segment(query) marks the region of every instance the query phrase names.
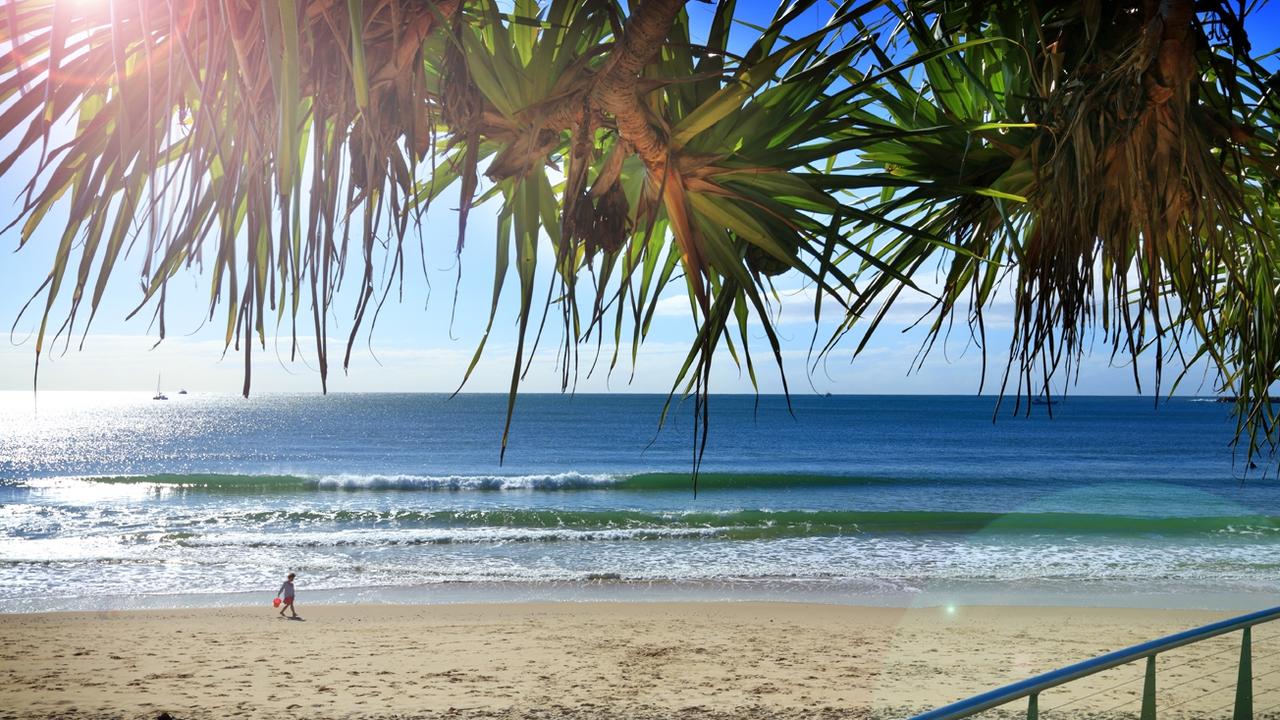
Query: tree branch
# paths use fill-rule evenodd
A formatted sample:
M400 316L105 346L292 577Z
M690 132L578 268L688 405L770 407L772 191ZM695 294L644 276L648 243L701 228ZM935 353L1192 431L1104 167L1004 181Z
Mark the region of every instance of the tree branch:
M600 109L614 116L618 131L622 138L631 145L651 172L659 176L667 163L667 139L648 121L651 115L641 101L636 89L640 73L660 50L686 0L646 0L627 20L620 43L595 79L591 93L592 102Z

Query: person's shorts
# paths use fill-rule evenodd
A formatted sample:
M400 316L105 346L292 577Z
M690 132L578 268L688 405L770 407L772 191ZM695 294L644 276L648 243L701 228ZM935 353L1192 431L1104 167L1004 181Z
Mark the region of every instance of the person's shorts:
M285 604L292 604L294 601L294 596L285 596L283 600L284 605Z

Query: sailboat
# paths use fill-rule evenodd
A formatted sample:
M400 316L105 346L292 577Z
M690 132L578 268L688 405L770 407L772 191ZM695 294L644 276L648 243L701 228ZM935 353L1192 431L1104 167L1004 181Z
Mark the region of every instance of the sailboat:
M151 399L156 400L168 400L168 398L161 390L160 376L158 373L156 395Z

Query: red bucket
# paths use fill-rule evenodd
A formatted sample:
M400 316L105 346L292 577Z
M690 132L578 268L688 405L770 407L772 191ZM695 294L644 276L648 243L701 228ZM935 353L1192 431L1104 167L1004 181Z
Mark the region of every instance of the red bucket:
M281 598L277 597L273 600L273 607L279 607L281 604Z

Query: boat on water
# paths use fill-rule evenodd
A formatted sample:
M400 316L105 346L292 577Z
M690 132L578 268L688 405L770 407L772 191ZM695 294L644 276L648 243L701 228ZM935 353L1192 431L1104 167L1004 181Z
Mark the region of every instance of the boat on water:
M181 389L178 394L181 395L187 395L188 393L188 391L184 389Z
M157 385L157 389L155 394L152 399L155 400L166 400L170 399L161 391L161 380L158 374Z

